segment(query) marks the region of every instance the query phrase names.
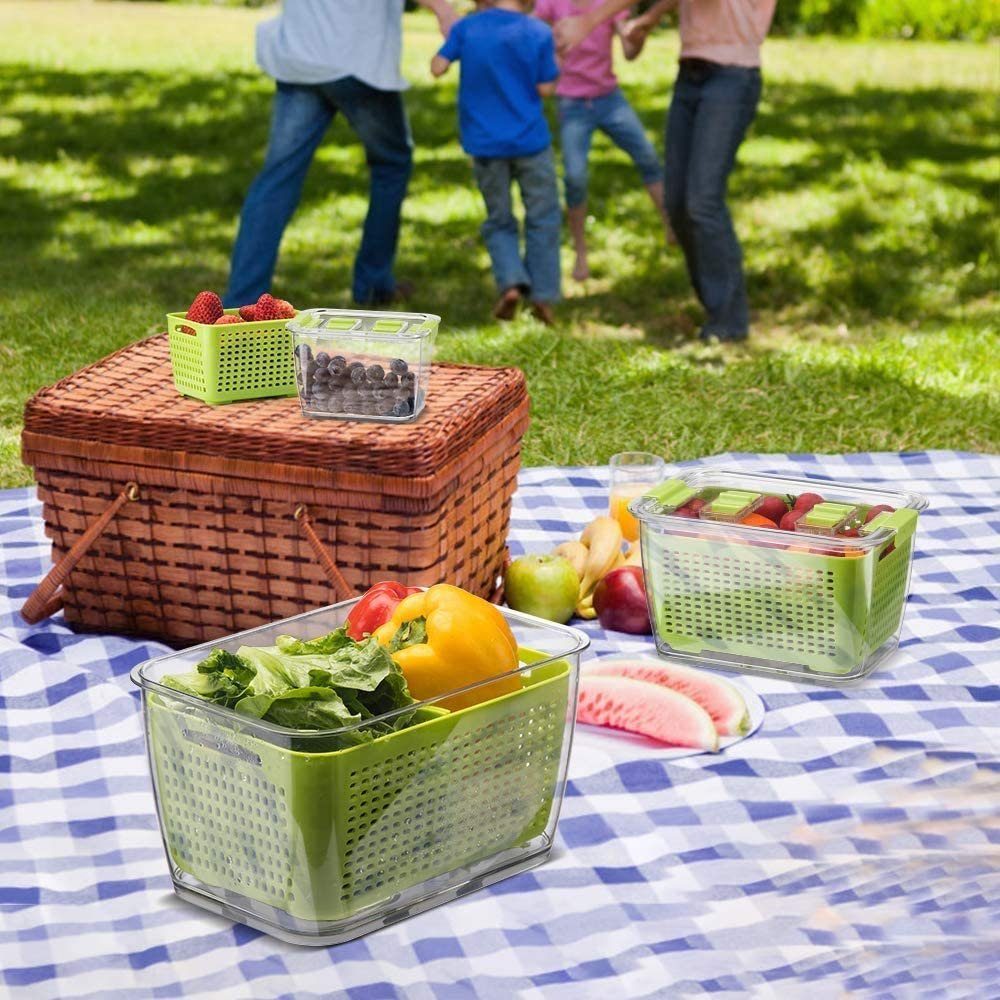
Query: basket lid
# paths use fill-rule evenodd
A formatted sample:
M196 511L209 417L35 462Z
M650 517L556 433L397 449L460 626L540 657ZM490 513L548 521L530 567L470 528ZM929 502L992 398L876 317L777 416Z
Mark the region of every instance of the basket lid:
M471 451L500 422L526 406L527 395L524 375L519 369L441 364L434 364L426 405L420 419L408 424L390 424L342 420L317 421L302 417L297 397L272 398L214 406L180 395L173 385L167 338L163 333L128 346L38 392L26 404L24 426L28 436L47 435L80 442L80 452L112 458L116 447L153 449L255 463L282 464L363 475L427 478L445 469ZM34 465L26 445L25 460Z

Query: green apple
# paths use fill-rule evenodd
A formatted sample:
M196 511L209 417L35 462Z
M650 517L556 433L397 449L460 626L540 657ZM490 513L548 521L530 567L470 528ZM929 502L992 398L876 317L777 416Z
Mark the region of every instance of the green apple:
M508 605L516 610L562 624L566 623L572 616L578 599L580 580L571 562L566 557L551 555L526 555L515 559L508 568L505 575L505 591Z

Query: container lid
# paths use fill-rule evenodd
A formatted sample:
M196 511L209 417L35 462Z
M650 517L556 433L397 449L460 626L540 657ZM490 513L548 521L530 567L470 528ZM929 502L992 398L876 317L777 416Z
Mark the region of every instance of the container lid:
M24 458L29 465L44 448L37 435L70 440L79 453L94 458L113 457L115 448L142 448L246 462L292 465L355 474L397 478L434 476L473 451L499 423L521 411L526 424L527 395L524 375L519 369L439 364L432 367L425 409L417 421L398 425L345 420L315 421L302 416L298 397L272 398L214 406L181 395L173 385L167 335L159 335L131 345L39 391L26 403Z
M823 535L822 544L834 548L870 549L882 544L899 528L910 530L918 512L926 508L928 500L919 494L836 482L744 473L739 471L704 467L685 471L659 485L629 505L630 512L642 522L667 530L691 531L692 520L673 513L697 495L709 501L698 519L698 534L722 537L737 532L765 545L783 545L773 528L740 523L739 515L758 506L760 498L769 494L790 498L803 493L820 493L824 500L803 517L803 529ZM876 506L892 507L896 513L880 512L853 536L834 535L834 530L844 524L855 511ZM710 510L717 505L719 509L712 515ZM787 540L787 532L779 532Z
M294 334L310 337L320 337L331 334L338 336L354 336L377 339L421 340L436 332L441 317L433 314L344 310L325 308L318 308L300 311L294 319L289 321L286 328Z

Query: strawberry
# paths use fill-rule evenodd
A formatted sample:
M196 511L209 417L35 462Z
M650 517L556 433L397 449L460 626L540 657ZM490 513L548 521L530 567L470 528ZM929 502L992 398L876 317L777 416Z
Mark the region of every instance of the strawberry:
M186 313L185 318L197 323L212 324L223 314L223 307L221 299L216 293L209 291L202 291L197 295Z
M689 519L698 519L698 514L691 507L688 503L682 506L677 508L673 511L673 515L679 517Z
M256 305L252 304L239 307L239 316L245 321L256 321L257 318Z
M864 521L865 524L869 523L880 514L884 512L894 512L895 508L882 504L870 508L865 516Z
M824 502L823 498L818 494L809 492L799 495L794 504L793 510L801 510L807 512L819 504Z
M798 520L805 515L806 511L794 508L782 516L779 525L780 529L786 531L795 531Z
M255 309L256 317L257 321L266 321L285 318L282 314L283 310L278 304L278 301L268 293L263 293L257 301Z
M699 518L701 510L707 505L707 501L701 498L695 497L686 504Z
M221 325L242 323L244 320L240 316L232 314L224 314L215 321L214 325Z
M277 307L281 310L281 314L279 318L283 318L290 319L295 317L297 313L296 309L287 300L279 299L275 299Z
M782 498L777 496L767 496L756 510L755 513L773 522L777 525L781 519L788 511L788 506Z

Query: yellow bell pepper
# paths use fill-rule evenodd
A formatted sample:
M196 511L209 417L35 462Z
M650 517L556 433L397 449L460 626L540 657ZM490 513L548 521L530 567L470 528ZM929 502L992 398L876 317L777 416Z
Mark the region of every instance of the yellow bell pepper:
M421 701L516 669L519 665L517 643L503 615L494 605L457 587L441 584L405 598L396 608L391 619L373 633L379 643L388 648L404 674L412 697ZM520 689L520 676L514 675L436 703L453 711L483 702ZM411 622L411 635L402 634L400 642L394 642L400 629ZM422 619L426 637L420 630L418 619Z

